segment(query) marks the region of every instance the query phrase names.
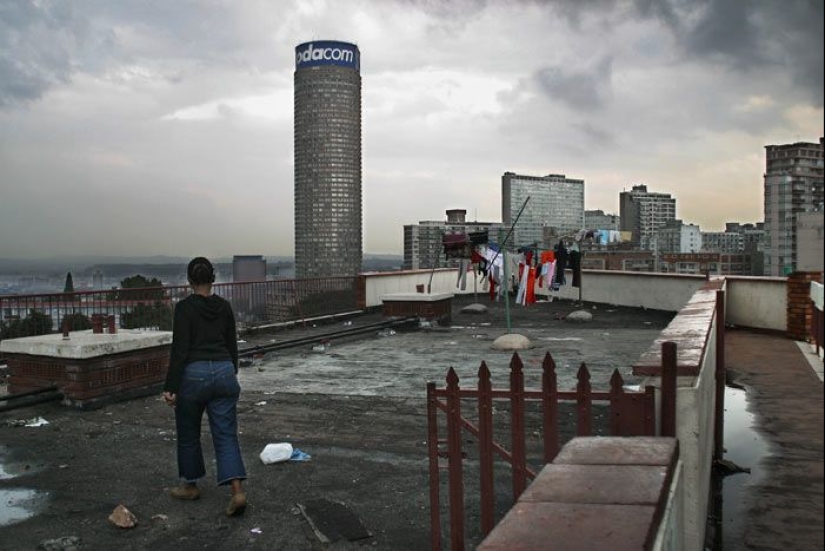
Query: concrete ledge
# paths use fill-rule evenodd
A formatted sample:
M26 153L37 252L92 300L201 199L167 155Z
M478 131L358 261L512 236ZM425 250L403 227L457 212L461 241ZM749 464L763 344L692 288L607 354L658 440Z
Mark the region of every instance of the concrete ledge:
M453 298L455 294L449 293L433 293L429 294L423 293L393 293L380 296L382 302L400 301L401 302L434 302Z
M62 334L51 334L12 339L5 339L0 342L0 352L7 354L23 354L33 356L45 356L55 358L78 359L85 359L172 344L172 333L168 331L155 331L120 329L116 334L94 334L91 330L71 332L69 340L63 340Z
M681 515L673 513L675 494L672 490L678 459L678 441L674 438L638 437L577 437L566 444L552 464L546 465L508 513L478 547L479 551L522 551L531 550L588 551L606 549L613 551L650 550L655 544L681 527ZM660 525L663 521L669 522L668 531Z
M630 465L673 466L678 456L678 441L674 438L652 437L576 437L566 444L556 457L553 464L600 465Z
M681 309L650 347L633 366L633 374L639 376L660 376L662 359L661 347L663 342L671 341L677 344L677 377L694 377L699 375L710 334L714 323L716 303L716 291L722 287L724 280L711 280L701 289L696 291L685 306Z
M647 532L654 518L656 508L652 506L624 505L609 505L518 502L477 549L481 551L583 551L606 550L614 551L641 550L646 548Z

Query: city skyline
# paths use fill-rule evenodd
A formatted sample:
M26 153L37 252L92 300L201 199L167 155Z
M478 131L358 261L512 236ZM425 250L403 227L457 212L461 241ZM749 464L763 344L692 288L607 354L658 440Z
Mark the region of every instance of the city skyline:
M585 209L618 214L619 193L639 183L677 198L677 217L709 231L722 230L727 221L762 222L765 145L817 141L823 134L823 6L821 2L530 2L399 2L293 2L275 7L267 3L166 4L151 7L133 4L20 2L0 8L0 258L36 258L63 255L293 255L293 76L295 44L323 38L351 41L361 49L363 88L363 252L402 255L404 225L439 218L446 209L467 209L469 220L501 221L501 175L508 171L530 175L565 174L585 180Z

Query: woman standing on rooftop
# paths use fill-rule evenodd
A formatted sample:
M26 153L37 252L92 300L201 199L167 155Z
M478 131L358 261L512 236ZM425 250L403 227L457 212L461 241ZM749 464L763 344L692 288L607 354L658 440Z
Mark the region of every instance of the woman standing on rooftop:
M163 395L167 403L175 409L178 469L182 484L169 492L174 499L195 500L201 496L196 482L206 474L200 437L202 417L205 409L210 424L217 466L217 485L231 485L232 495L226 510L226 515L233 516L242 513L247 505L242 483L246 476L238 439L237 405L241 388L237 380L238 354L235 321L231 306L225 299L211 293L215 278L214 269L208 258L197 257L190 262L187 269L188 280L194 292L177 304L174 311L173 334L169 365Z

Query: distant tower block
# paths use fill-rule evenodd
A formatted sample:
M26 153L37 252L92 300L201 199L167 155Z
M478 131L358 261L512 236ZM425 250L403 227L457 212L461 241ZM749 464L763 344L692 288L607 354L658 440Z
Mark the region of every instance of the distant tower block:
M295 50L296 60L294 79L294 159L295 269L297 278L354 275L360 272L362 261L362 205L360 52L355 44L333 41L314 41L298 45Z

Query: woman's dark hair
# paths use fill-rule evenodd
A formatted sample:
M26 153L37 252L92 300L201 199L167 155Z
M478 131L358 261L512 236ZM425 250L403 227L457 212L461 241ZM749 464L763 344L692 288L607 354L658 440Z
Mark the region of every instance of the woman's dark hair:
M190 284L197 285L212 284L215 280L214 268L210 261L204 257L196 257L190 261L187 270L187 277Z

